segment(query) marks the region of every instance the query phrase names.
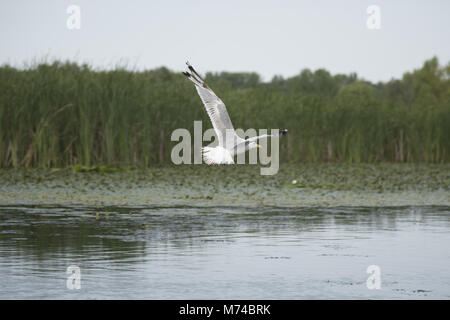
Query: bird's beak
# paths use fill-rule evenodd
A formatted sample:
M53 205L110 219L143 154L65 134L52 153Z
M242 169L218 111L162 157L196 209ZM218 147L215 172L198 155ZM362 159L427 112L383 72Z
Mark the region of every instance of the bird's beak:
M257 144L257 148L262 148L261 145Z

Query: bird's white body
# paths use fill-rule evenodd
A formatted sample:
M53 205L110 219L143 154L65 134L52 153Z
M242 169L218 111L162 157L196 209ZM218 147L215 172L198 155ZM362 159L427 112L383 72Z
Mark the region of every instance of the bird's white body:
M233 158L231 152L224 148L220 146L216 146L218 147L206 147L202 148L202 154L204 162L209 165L212 164L234 164Z
M253 137L245 140L238 136L235 131L225 105L217 95L211 90L200 76L188 62L186 62L191 73L187 72L183 72L195 85L195 87L206 109L217 136L218 142L218 147L206 147L202 148L203 159L206 164L234 164L233 157L238 154L242 153L254 148L261 147L257 144L257 140L261 138L271 137L274 135L265 135L257 137ZM280 135L285 135L288 130L280 130Z

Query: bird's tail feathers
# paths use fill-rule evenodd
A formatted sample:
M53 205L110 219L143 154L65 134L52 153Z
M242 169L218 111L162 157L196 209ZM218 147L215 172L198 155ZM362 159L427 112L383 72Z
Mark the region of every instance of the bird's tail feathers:
M207 147L203 147L202 150L202 156L204 163L205 163L209 165L216 164L213 157L213 149L215 148Z
M222 164L234 164L234 162L231 155L226 149L219 147L203 147L202 150L202 154L203 162L206 164L210 165L217 164L217 165Z

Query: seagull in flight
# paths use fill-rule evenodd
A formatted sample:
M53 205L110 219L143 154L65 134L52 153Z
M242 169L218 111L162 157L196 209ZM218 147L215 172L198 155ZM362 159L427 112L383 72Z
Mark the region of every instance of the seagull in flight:
M218 146L214 147L202 147L202 154L203 160L207 165L216 164L234 164L233 157L238 154L243 153L251 149L262 147L257 143L258 139L273 137L283 136L287 134L287 129L280 130L278 134L272 135L263 135L254 137L247 139L243 139L237 135L235 131L225 105L222 101L212 90L190 64L189 62L186 62L189 70L183 73L187 78L193 82L198 93L205 107L218 139Z

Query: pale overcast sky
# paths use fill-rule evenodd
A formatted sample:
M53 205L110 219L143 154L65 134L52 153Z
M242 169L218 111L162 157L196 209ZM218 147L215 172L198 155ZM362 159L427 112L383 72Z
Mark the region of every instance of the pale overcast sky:
M442 64L450 62L450 0L411 1L401 0L379 1L354 0L342 1L273 1L210 1L158 1L42 0L38 1L26 0L2 1L0 3L0 64L8 63L17 66L47 57L87 62L98 68L112 68L120 61L138 69L150 69L161 66L165 66L175 71L181 71L187 59L202 72L211 71L256 71L267 81L275 75L292 76L304 68L325 68L334 73L345 73L356 72L359 76L372 81L383 81L401 77L404 72L420 67L426 59L437 56ZM369 30L365 24L369 16L366 12L367 6L378 5L381 11L381 30ZM66 11L69 5L78 5L81 11L81 29L69 30L66 25L69 15Z

